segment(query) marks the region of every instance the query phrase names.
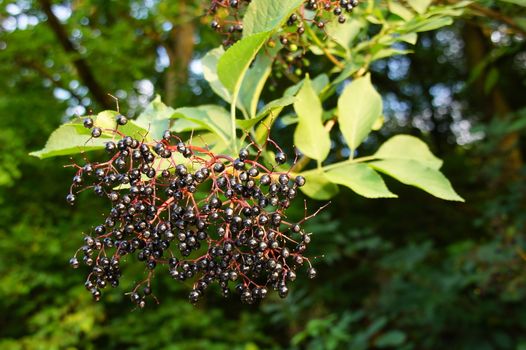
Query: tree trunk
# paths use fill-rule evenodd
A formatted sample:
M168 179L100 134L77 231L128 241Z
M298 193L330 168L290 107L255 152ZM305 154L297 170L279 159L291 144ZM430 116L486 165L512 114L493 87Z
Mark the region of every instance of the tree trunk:
M485 92L484 86L489 69L486 68L477 78L474 83L472 89L474 99L477 104L481 105L486 112L483 120L488 121L494 118L506 118L514 111L510 106L504 94L497 83L489 92ZM496 185L504 183L519 176L519 172L523 165L523 160L520 148L519 139L520 136L518 132L512 132L502 137L493 156L496 159L502 162L502 173ZM466 57L468 61L469 67L474 68L491 54L487 39L479 28L466 22L463 32Z
M169 44L165 47L169 57L170 63L165 76L165 95L164 99L167 105L173 105L179 93L179 87L186 84L188 79L188 69L193 55L194 45L194 23L190 21L186 21L182 23L175 25L172 30L170 39L168 40ZM189 17L187 13L187 7L185 1L180 1L179 6L180 6L179 17L183 19Z

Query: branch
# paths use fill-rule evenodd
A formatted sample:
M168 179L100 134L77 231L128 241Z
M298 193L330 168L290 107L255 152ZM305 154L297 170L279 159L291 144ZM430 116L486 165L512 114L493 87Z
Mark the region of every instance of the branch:
M188 77L188 70L194 51L194 42L193 42L195 27L193 22L190 17L187 21L181 22L173 27L170 33L170 38L163 44L169 57L170 64L166 71L165 78L165 103L168 105L173 105L182 85L187 83ZM183 0L179 0L179 17L183 18L187 17L187 3Z
M73 63L82 81L88 88L95 100L105 109L110 109L114 106L111 100L97 81L85 59L83 58L70 40L65 29L53 12L51 2L50 0L38 0L41 6L48 19L47 21L62 47L67 54L72 54L73 59Z
M526 36L526 31L521 27L511 18L499 12L486 7L480 5L474 2L468 6L473 10L478 12L484 16L489 17L504 23L517 32L525 36Z
M60 88L67 91L82 105L82 97L77 94L72 90L68 88L65 84L63 84L61 80L57 80L50 72L46 70L44 66L35 61L26 60L19 57L15 60L21 65L29 68L35 71L44 77L50 80L55 87Z
M473 2L467 7L474 11L474 14L483 17L488 17L506 24L511 28L522 35L526 36L526 30L516 23L514 19L502 13L503 12L496 11L488 7L485 7L475 2ZM459 2L458 0L439 0L438 3L455 4Z

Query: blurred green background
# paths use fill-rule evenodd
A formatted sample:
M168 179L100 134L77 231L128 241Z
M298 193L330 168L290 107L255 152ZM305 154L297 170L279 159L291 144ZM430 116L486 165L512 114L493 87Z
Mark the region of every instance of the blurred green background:
M174 106L219 102L204 81L199 59L222 41L210 29L202 16L204 1L122 0L0 1L0 349L481 349L526 349L526 271L525 254L526 187L524 162L526 118L526 8L523 1L474 1L465 15L451 26L421 35L412 55L393 57L373 63L372 79L384 98L386 123L382 131L371 136L363 148L373 150L391 134L408 133L422 137L445 163L444 172L467 203L448 203L393 181L387 183L401 198L394 200L368 200L343 190L328 209L309 223L307 230L314 232L311 256L324 256L315 261L320 276L312 281L301 275L286 301L273 296L260 305L241 305L236 298L225 300L217 293L211 293L195 307L187 302L188 287L159 274L153 283L160 303L135 311L123 293L142 272L126 273L120 288L109 291L99 304L83 288L84 272L70 270L68 260L82 242L82 233L98 222L105 208L88 194L73 209L64 202L72 172L62 167L68 160L63 158L40 161L26 154L42 147L51 131L71 116L116 107L108 92L119 98L122 112L132 116L159 92L166 104ZM274 131L284 146L291 148L293 128L281 127ZM267 97L278 97L289 82L277 84ZM312 201L311 209L324 204Z

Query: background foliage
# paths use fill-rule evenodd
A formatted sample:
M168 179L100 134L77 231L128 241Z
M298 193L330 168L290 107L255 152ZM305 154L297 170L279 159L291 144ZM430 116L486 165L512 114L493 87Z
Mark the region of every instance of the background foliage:
M195 106L214 102L226 106L205 81L202 57L221 42L202 16L202 1L107 1L89 0L61 2L21 1L0 1L0 226L0 349L110 348L225 349L307 348L312 349L365 349L388 348L413 349L526 349L524 234L525 215L524 150L526 62L524 1L477 1L433 25L439 29L421 32L414 46L398 41L377 57L373 44L367 49L372 81L383 98L384 128L370 135L358 151L372 155L389 136L404 133L421 137L444 162L443 170L467 203L444 202L386 178L387 185L400 198L368 200L342 187L328 211L311 222L309 228L314 233L312 246L320 276L314 280L299 279L287 300L269 299L259 306L246 306L211 293L205 302L195 307L186 302L186 289L166 278L156 278L160 304L134 311L119 289L108 294L103 303L95 304L82 286L82 275L72 272L66 263L81 240L81 232L94 223L102 209L88 195L73 209L64 204L65 185L72 173L62 167L66 158L39 161L26 155L42 147L51 131L73 115L115 107L107 92L119 97L122 111L136 116L158 92L167 106ZM359 42L371 43L380 26L379 17L394 25L407 25L425 1L364 1L361 8L368 16L352 18L354 23L364 23L359 36L348 48L356 48ZM289 148L293 143L294 129L286 110L273 135ZM272 77L262 97L266 102L279 98L294 81ZM318 52L311 52L311 78L335 66ZM331 155L346 150L343 143L334 145ZM432 6L453 6L454 1L436 1ZM59 19L54 25L50 22L50 10ZM412 50L406 56L392 50ZM334 96L324 106L336 105ZM341 49L339 59L350 55Z

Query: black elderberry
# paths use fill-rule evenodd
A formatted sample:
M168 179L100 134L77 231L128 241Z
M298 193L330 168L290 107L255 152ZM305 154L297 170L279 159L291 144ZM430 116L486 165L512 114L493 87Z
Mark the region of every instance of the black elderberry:
M116 149L117 147L115 143L111 141L105 143L105 150L109 153L113 153Z
M281 152L277 152L275 156L275 160L277 164L284 164L286 162L287 158L285 154L286 153Z
M117 124L122 126L126 124L127 124L128 121L126 117L122 115L119 114L116 118Z
M84 118L83 123L84 127L90 129L93 127L94 123L92 118L86 117L88 118Z
M245 162L244 161L240 159L236 159L233 165L234 169L239 170L244 170L245 166Z
M280 286L278 290L278 293L281 298L286 298L288 294L289 290L288 290L287 286L283 285L284 286Z
M306 182L306 181L305 177L304 177L300 175L301 176L297 176L294 181L297 186L300 187L304 186Z
M75 257L74 257L69 260L70 265L75 269L77 269L79 266L80 265L78 259Z
M102 295L101 291L97 288L92 288L91 291L92 296L95 301L100 301L100 299Z
M239 154L239 158L242 162L243 161L247 159L249 155L249 151L245 148L244 148L240 150Z
M101 136L102 135L102 131L101 128L97 127L93 128L91 133L92 137L97 138Z
M74 205L76 200L76 196L75 195L70 193L66 196L66 200L70 205Z
M260 180L260 184L263 185L269 185L271 182L271 178L268 174L264 174L266 175L261 176Z

